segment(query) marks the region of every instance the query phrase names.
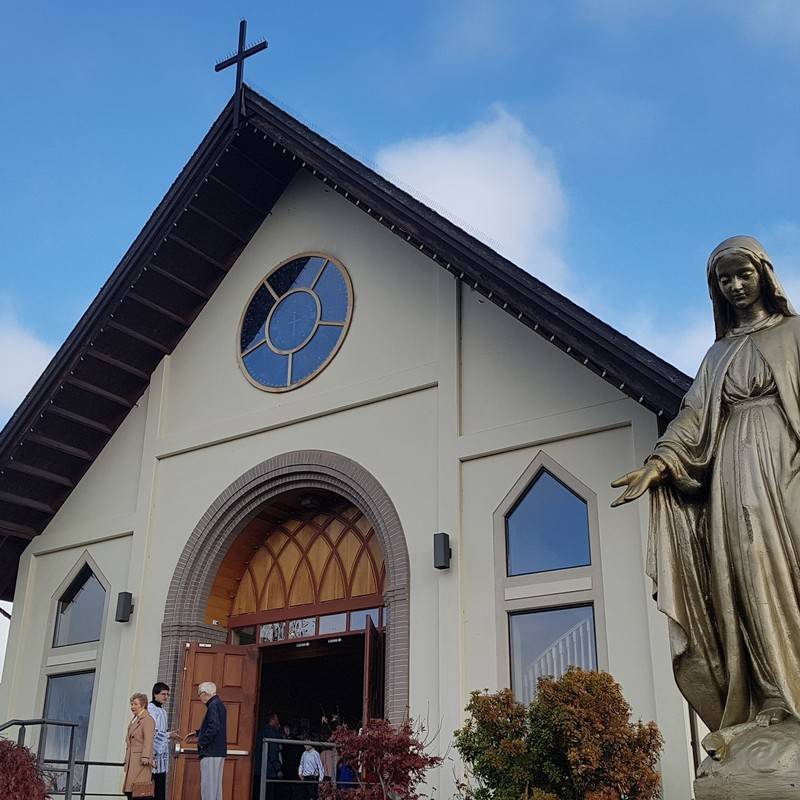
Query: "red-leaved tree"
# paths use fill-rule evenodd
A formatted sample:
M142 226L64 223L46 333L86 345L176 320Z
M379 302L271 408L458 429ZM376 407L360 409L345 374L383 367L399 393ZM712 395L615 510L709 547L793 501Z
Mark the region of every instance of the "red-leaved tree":
M48 796L46 784L40 772L34 755L30 750L7 739L0 738L0 799L5 800L47 800Z
M334 787L332 783L320 784L320 797L324 800L418 800L421 796L418 786L424 781L426 772L441 763L441 758L426 753L426 743L420 740L409 721L396 727L386 720L371 720L360 732L341 726L332 735L330 741L337 746L339 759L349 765L357 776L357 785L350 787Z

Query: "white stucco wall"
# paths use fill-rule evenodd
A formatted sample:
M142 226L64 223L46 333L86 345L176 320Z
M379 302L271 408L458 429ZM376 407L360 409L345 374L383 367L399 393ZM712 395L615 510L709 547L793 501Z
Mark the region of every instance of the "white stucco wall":
M222 490L255 464L288 450L328 449L358 462L379 480L398 510L408 544L411 564L411 712L442 732L436 744L445 752L471 689L508 685L508 675L498 675L495 637L492 513L537 452L544 450L598 494L610 670L622 684L636 716L658 720L668 741L664 761L667 800L683 800L690 796L683 707L671 681L665 627L649 602L642 557L647 510L627 508L611 514L609 480L640 462L655 438L655 421L650 414L493 305L460 288L450 276L335 193L301 171L177 348L157 369L148 392L41 537L34 541L21 566L7 664L0 692L0 718L41 714L51 596L85 550L100 566L114 602L118 591L133 590L137 606L130 624L107 623L100 662L90 754L97 759L119 759L130 691L147 689L156 678L165 595L181 550L199 519ZM254 287L273 266L298 252L326 251L344 263L354 283L355 307L351 328L339 353L319 377L291 393L271 394L254 389L241 373L235 355L239 317ZM451 533L455 559L450 570L439 573L432 568L432 536L438 529ZM452 787L452 765L446 764L431 781L448 797Z

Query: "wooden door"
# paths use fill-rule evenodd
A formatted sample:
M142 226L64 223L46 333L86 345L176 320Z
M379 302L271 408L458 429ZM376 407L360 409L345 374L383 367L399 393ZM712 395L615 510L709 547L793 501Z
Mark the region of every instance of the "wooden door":
M178 730L183 734L200 728L206 709L197 694L200 682L210 681L216 684L218 695L225 705L227 712L227 755L223 776L223 800L234 800L251 797L252 745L255 737L256 709L259 675L259 652L257 646L212 645L193 643L187 645L181 689ZM175 760L171 793L172 800L195 800L200 797L200 773L196 741L185 745L181 744L181 751Z
M362 724L366 725L368 720L382 718L384 713L383 690L384 683L383 632L378 630L368 614L366 621L364 647L364 670L362 720Z

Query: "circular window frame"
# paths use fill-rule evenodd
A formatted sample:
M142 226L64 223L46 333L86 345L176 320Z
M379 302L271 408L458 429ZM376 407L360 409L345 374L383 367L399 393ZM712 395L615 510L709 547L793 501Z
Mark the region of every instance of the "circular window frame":
M350 275L344 264L337 258L321 251L305 251L293 255L280 262L268 272L263 277L250 293L239 318L234 339L237 362L243 375L250 384L261 391L278 394L295 390L308 383L322 373L338 353L348 334L355 306L355 295ZM249 372L243 361L241 349L241 331L245 316L256 294L272 275L288 264L298 259L315 257L330 262L338 268L344 279L348 295L348 307L346 317L342 326L342 332L336 344L320 366L302 380L283 387L270 387L258 382ZM293 292L307 287L299 287L295 290L290 289L277 300L268 313L268 320L281 299ZM303 346L309 342L319 327L320 322L318 318L313 332ZM265 335L264 345L274 352L269 337ZM319 298L314 291L310 291L318 304Z

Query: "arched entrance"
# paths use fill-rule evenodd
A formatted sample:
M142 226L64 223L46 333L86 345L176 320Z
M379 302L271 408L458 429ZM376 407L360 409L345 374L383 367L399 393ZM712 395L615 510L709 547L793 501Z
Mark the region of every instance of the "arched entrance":
M327 625L342 621L321 619L345 612L347 629L351 631L355 612L378 608L378 625L385 623L384 716L393 721L401 721L408 712L409 596L409 558L402 527L390 498L372 475L355 462L327 451L294 451L263 462L234 481L206 511L184 547L169 589L162 628L160 675L177 688L187 643L247 642L269 634L271 623L279 636L281 623L288 619L305 620L300 626L314 626L315 635ZM280 497L297 504L314 495L339 502L331 529L313 536L314 512L286 516L287 508L280 510ZM284 530L265 538L259 524L282 524L292 520L289 533ZM233 584L224 585L225 567L233 567ZM235 563L243 564L248 562L237 580ZM284 515L284 520L269 519L270 514ZM237 632L229 636L228 625Z

